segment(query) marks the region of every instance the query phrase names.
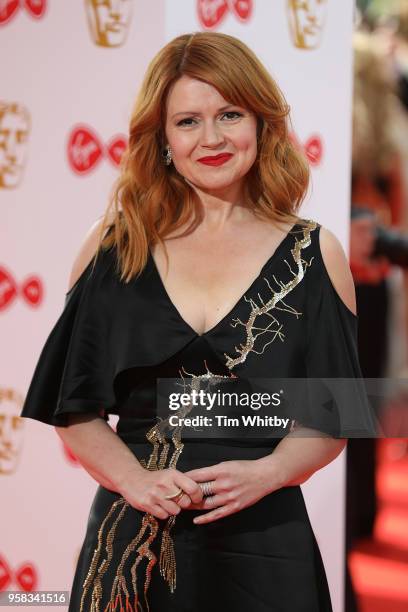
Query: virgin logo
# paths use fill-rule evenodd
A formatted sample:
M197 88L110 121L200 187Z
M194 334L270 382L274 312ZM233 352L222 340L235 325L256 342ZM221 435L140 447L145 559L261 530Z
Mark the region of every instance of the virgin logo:
M46 9L46 0L0 0L0 25L3 25L10 21L17 13L17 11L20 7L25 9L29 15L36 19L43 17Z
M226 15L229 12L233 13L240 21L245 22L251 18L253 9L253 0L197 0L197 7L198 19L200 23L204 28L211 29L219 25Z
M290 136L293 143L297 148L305 154L309 162L313 166L319 166L322 160L323 154L323 145L321 137L318 135L313 135L308 138L305 143L301 143L298 139L296 135L292 133Z
M109 142L105 145L94 131L89 126L83 125L77 125L72 131L69 137L67 147L67 154L69 163L73 171L82 175L87 173L97 165L103 156L106 156L115 166L119 165L123 153L127 145L127 139L122 135L117 135L111 138Z
M22 564L13 572L3 556L0 555L0 591L4 591L9 585L13 583L25 591L32 591L36 590L38 579L37 571L32 563L26 562Z
M40 279L36 276L29 276L19 288L12 276L4 267L0 266L0 311L6 309L17 297L20 294L23 299L31 306L37 307L41 303L43 296L43 285Z

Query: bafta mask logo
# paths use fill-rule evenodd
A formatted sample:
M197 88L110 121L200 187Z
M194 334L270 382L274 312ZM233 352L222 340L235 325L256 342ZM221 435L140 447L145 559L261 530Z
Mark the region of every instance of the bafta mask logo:
M72 129L68 138L67 149L67 155L69 164L71 168L76 174L81 175L86 174L96 167L103 157L106 157L114 166L118 167L127 145L127 140L125 136L119 134L114 136L105 144L90 126L83 124L79 124Z
M239 21L244 22L248 21L252 16L254 0L197 0L197 13L199 22L204 29L213 29L219 26L228 13L231 12Z
M287 6L290 32L293 43L297 48L307 50L319 48L321 42L326 18L328 0L287 0L288 4Z
M23 439L24 419L19 416L23 402L22 396L11 388L4 388L0 387L0 474L12 474L16 471L20 457L22 447Z
M0 188L9 189L16 188L21 182L26 161L27 153L27 144L30 127L30 117L26 108L18 103L8 103L0 101Z
M0 0L0 26L9 22L17 13L19 8L24 9L27 14L34 19L38 19L44 16L46 8L46 0Z
M0 555L0 591L9 590L21 590L28 592L36 590L38 585L38 572L35 566L29 562L25 562L21 564L13 570L4 556Z
M44 290L43 289L43 284L39 277L33 275L28 277L20 286L9 271L4 267L0 265L0 312L10 306L14 300L20 297L31 307L38 307L42 302Z
M85 0L85 4L88 23L92 38L95 44L105 47L118 47L124 44L128 32L132 14L133 4L133 0Z

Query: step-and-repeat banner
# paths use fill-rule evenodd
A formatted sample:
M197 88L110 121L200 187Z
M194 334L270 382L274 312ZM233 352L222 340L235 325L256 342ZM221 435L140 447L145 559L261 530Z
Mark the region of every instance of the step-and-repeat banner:
M220 31L239 37L256 52L280 85L292 109L293 137L306 154L312 168L312 185L301 215L316 219L337 234L346 249L348 237L351 110L353 1L305 0L75 0L0 0L0 48L2 60L0 83L0 475L1 506L0 543L0 590L69 590L96 484L59 439L53 428L18 416L41 348L62 309L72 261L89 226L104 212L125 144L131 108L148 62L163 44L178 34L200 30ZM324 559L335 611L343 611L344 453L302 486L313 526Z

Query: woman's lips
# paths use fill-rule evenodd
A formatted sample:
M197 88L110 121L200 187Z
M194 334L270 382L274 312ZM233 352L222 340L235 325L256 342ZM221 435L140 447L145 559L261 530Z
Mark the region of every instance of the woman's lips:
M196 161L198 161L206 165L214 166L218 166L223 164L227 162L234 155L229 153L227 154L222 154L215 156L211 156L201 158Z

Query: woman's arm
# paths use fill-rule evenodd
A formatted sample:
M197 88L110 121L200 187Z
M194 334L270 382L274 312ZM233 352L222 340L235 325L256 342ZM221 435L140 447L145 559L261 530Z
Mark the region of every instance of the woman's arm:
M307 428L299 427L283 438L271 454L256 461L263 470L272 469L274 477L271 481L276 489L276 482L282 487L300 485L307 481L314 473L334 460L347 444L347 439L335 439L328 436L322 436L321 432L316 432ZM315 437L310 437L314 432Z
M192 501L198 504L202 499L202 492L199 486L193 480L174 468L151 471L143 467L127 446L102 418L94 414L70 415L68 427L55 427L58 433L64 442L70 448L81 464L92 477L104 487L111 491L118 493L134 508L152 514L158 518L165 519L189 507ZM171 500L166 499L165 496L178 490L179 487L186 493L177 503Z
M104 487L112 491L120 493L126 479L130 472L138 473L144 473L145 469L130 450L105 421L105 420L94 414L83 414L77 415L71 414L69 420L69 425L65 427L56 427L57 432L63 441L70 449L87 472Z
M347 439L335 439L318 431L300 426L291 432L281 440L274 450L272 454L257 460L262 467L271 468L282 486L290 486L303 483L318 470L328 464L336 458L347 444ZM352 312L356 314L356 300L354 284L348 261L341 245L335 235L325 228L321 227L320 232L320 247L324 263L333 285L341 299Z
M153 471L143 467L134 454L105 421L101 416L103 412L103 405L98 413L81 414L69 413L67 427L55 427L57 433L87 471L100 485L123 496L130 505L142 511L150 513L159 518L164 519L179 512L181 508L187 508L192 501L198 503L202 498L201 488L192 480L174 468ZM75 284L95 254L98 245L100 231L103 219L99 219L90 229L74 262L70 278L70 289ZM185 493L177 503L165 497L181 487Z
M115 492L119 492L127 473L132 470L145 470L129 449L120 439L108 424L96 414L69 414L69 427L55 427L56 431L63 441L71 450L88 473L103 486ZM69 290L76 282L95 254L98 244L103 218L99 218L88 231L73 264L69 281Z

